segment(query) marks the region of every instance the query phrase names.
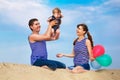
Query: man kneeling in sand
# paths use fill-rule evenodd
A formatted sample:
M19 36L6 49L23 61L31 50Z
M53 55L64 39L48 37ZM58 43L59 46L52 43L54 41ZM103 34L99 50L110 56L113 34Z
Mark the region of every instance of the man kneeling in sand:
M52 21L50 22L46 32L43 34L39 34L40 30L41 27L39 21L38 23L38 19L34 18L32 19L30 19L28 24L30 29L31 29L32 33L30 34L28 38L30 46L32 51L31 58L31 64L35 66L45 67L45 66L51 69L52 70L56 70L56 68L61 68L65 69L66 68L65 64L62 63L58 61L50 60L47 59L47 53L48 55L46 45L46 41L50 41L52 40L51 36L52 32L52 26L56 25L56 21Z

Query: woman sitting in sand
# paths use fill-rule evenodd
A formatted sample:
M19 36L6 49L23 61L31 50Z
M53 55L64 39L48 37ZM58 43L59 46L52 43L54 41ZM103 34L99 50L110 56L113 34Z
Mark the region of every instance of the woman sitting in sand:
M73 50L71 54L62 54L62 53L55 55L60 58L64 56L65 57L66 57L74 58L74 66L72 67L68 67L69 70L73 73L77 73L84 72L90 70L89 62L89 58L92 62L94 59L92 53L93 44L92 37L89 32L88 29L87 25L85 24L79 24L78 23L76 32L78 37L78 38L74 40L73 44L74 46ZM87 34L88 38L85 37L85 34Z

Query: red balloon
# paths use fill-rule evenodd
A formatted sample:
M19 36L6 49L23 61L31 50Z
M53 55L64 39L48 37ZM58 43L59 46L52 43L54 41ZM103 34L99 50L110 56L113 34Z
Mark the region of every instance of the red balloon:
M93 47L93 57L95 58L104 54L105 52L105 50L103 46L101 45L97 45Z

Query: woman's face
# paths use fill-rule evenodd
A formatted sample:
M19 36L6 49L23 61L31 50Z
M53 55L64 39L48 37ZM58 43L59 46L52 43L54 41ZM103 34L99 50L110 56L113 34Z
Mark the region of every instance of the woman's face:
M86 31L84 31L82 26L79 26L76 31L77 35L80 36L84 36L85 32Z
M40 27L41 27L39 22L37 21L35 21L31 27L33 31L38 32L40 31Z

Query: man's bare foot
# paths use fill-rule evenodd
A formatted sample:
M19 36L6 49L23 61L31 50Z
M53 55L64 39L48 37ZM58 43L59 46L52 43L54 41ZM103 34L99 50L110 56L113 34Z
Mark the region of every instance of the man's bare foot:
M45 65L45 66L40 67L42 68L49 69L49 67Z

